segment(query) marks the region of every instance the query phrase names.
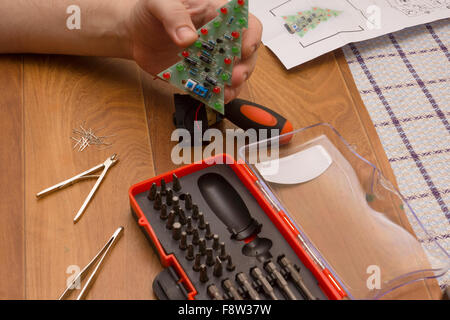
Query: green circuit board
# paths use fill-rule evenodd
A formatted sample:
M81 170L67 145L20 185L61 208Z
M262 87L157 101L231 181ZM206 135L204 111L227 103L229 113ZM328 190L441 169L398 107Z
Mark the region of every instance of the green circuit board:
M174 65L158 74L157 76L189 94L207 106L222 114L225 112L224 105L224 91L225 85L231 85L233 66L236 58L241 58L241 49L243 29L248 27L248 0L232 0L218 10L218 16L197 31L199 36L198 40L192 45L182 51L179 55L182 59Z

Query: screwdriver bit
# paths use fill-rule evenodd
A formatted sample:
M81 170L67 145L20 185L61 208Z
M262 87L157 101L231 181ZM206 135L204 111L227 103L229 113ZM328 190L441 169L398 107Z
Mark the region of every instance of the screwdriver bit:
M223 269L222 262L219 258L220 257L216 257L216 258L213 270L213 275L216 277L221 277L223 273Z
M205 231L206 229L205 233L205 237L208 241L209 240L213 239L213 235L214 236L212 232L211 231L211 227L209 223L210 222L206 222L205 224L206 226Z
M161 193L162 195L166 195L167 190L166 189L166 183L164 178L162 178L160 182L160 187Z
M173 190L171 188L167 188L166 198L166 202L167 206L171 206L172 205L173 197Z
M229 271L234 271L235 269L235 265L233 264L231 255L228 255L227 258L227 262L226 269Z
M219 237L217 234L214 234L213 237L213 242L212 247L214 250L218 250L220 248Z
M250 299L255 300L261 300L257 292L252 286L249 280L245 274L241 272L236 275L236 279L239 284L244 287L245 290L250 298Z
M231 281L232 280L226 279L222 281L222 285L224 288L230 295L233 299L234 300L243 300L242 296L241 296L236 288Z
M173 196L172 199L172 206L174 207L178 205L179 205L179 197L177 196Z
M200 281L203 283L207 282L209 280L207 272L207 268L206 265L202 264L200 267Z
M182 225L186 225L187 221L187 218L183 209L180 208L178 212L179 220L179 221Z
M200 271L201 261L201 257L203 256L199 253L198 252L195 256L195 262L194 260L193 270L197 272Z
M193 225L192 224L192 219L190 215L187 219L187 223L186 230L187 234L191 235L194 229Z
M160 214L160 219L164 220L168 218L167 209L167 208L166 204L162 204Z
M267 272L275 279L275 281L280 289L284 292L288 299L293 300L297 300L296 296L293 293L289 287L288 284L277 268L275 264L271 261L270 260L265 263L264 267Z
M186 259L190 261L194 260L195 256L194 258L194 246L192 244L188 244L187 251Z
M199 238L199 233L198 229L194 229L193 231L193 235L192 242L194 245L198 245L199 244L200 236Z
M173 184L173 190L177 192L181 190L181 185L177 176L175 175L177 174L173 174L172 178Z
M181 234L181 237L179 247L182 250L186 250L187 246L187 234L184 230Z
M305 298L309 300L315 300L316 298L305 285L302 278L300 274L289 259L284 255L282 255L278 257L278 261L281 266L284 267L287 272L296 285L302 295Z
M279 300L275 294L275 292L273 288L268 281L264 276L262 272L258 267L253 267L250 272L253 277L257 280L258 280L265 294L269 296L272 300Z
M225 248L225 244L226 243L222 242L220 244L220 253L219 257L221 260L225 260L227 258L228 254L226 252Z
M151 187L148 194L147 198L152 201L155 200L156 193L157 191L157 187L156 183L152 183Z
M206 240L203 238L202 237L199 241L199 251L201 255L205 255L206 253Z
M212 284L210 285L209 285L207 289L208 295L209 295L211 299L216 300L224 300L222 294L221 296L219 289L215 286L217 285Z
M162 200L160 192L158 191L155 196L155 198L153 208L156 210L160 210L162 204Z
M172 209L169 213L166 224L166 228L170 230L171 229L172 229L173 224L175 221L175 213Z
M206 229L205 218L203 212L199 212L198 216L199 220L198 227L201 231L202 230Z
M186 193L185 196L185 209L187 210L191 210L192 208L193 203L192 202L192 196L188 193Z
M182 225L178 222L174 222L172 228L172 238L175 240L180 240L181 236L181 229Z
M196 220L198 219L199 211L198 205L197 204L193 204L192 212L193 210L192 217L195 221Z
M211 266L213 266L215 263L213 253L213 249L211 248L207 248L206 251L206 265Z

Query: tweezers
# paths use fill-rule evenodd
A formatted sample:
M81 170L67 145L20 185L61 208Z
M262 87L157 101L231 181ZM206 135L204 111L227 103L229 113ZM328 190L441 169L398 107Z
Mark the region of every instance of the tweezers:
M75 290L78 284L81 284L81 282L86 276L90 268L98 261L97 265L91 275L82 289L76 300L84 299L90 289L95 281L99 270L105 258L123 233L124 227L119 227L113 234L104 246L90 262L83 269L74 279L67 287L58 300L63 300L74 290Z
M41 198L51 193L62 189L75 183L85 179L98 178L95 184L85 200L83 204L77 213L73 221L77 223L83 214L86 208L97 190L102 182L105 176L108 171L118 160L118 156L114 153L112 156L105 160L105 162L94 167L69 179L57 184L42 191L37 193L36 197ZM91 174L103 168L103 172L99 175L93 175Z

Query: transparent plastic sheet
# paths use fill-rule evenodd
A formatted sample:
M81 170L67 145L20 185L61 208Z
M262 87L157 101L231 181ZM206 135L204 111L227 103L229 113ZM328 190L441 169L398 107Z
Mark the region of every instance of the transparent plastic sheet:
M352 299L436 298L439 287L435 278L443 276L450 268L450 255L425 228L411 206L401 194L374 164L361 155L329 124L321 123L277 137L245 146L238 152L258 178L261 186L276 204L288 217L299 233L299 239L318 263L329 270ZM315 170L308 163L314 164L314 159L301 162L312 149L323 149L332 159L331 164L318 158L316 167L323 167L317 170L316 177L301 172ZM414 235L418 233L428 239L428 246L434 246L435 257L425 253L421 245ZM305 167L292 167L292 161ZM412 220L413 232L405 214ZM379 283L374 279L379 271ZM285 179L288 183L280 183L279 179Z

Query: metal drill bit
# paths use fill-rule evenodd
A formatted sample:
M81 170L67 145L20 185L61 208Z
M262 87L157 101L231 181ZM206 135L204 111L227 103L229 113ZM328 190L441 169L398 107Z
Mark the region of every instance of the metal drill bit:
M181 190L181 185L177 176L175 175L177 174L173 174L172 178L173 184L173 190L177 192Z
M192 224L192 219L190 215L187 219L187 223L186 230L187 234L191 235L194 229L193 225Z
M205 255L206 253L206 240L203 238L202 237L199 241L199 251L201 255Z
M194 229L192 234L193 234L192 242L194 245L198 245L199 243L199 238L200 240L199 233L198 229Z
M194 246L192 244L188 244L187 251L186 259L190 261L194 260L195 256L194 258Z
M222 261L218 258L220 257L216 257L216 258L213 270L213 275L216 277L221 277L223 273Z
M214 234L213 237L213 242L212 247L214 250L218 250L220 248L219 237L217 234Z
M222 285L224 289L228 292L233 299L234 300L243 300L242 296L239 293L237 289L229 279L226 279L222 281Z
M160 182L160 187L161 193L162 195L166 195L167 192L166 187L166 182L164 178L162 178Z
M178 196L174 196L173 195L172 200L171 202L173 207L177 206L178 204L179 206L179 200Z
M199 209L197 204L193 204L192 212L193 210L192 217L195 221L196 220L198 219Z
M152 201L155 200L156 193L157 191L157 187L156 183L152 183L151 187L148 194L147 198Z
M169 206L173 205L172 204L173 194L173 190L171 188L167 188L166 193L166 204Z
M262 272L258 267L253 267L250 272L253 277L257 280L258 280L265 294L269 296L272 300L278 300L278 299L273 288L268 281L264 276Z
M207 282L209 280L207 272L207 268L206 265L202 264L200 267L200 281L203 283Z
M293 300L297 300L296 296L293 293L290 289L287 282L281 274L274 263L271 261L267 261L264 266L265 270L274 278L277 284L287 297L288 299Z
M205 231L206 229L205 233L205 237L208 241L209 240L213 239L213 235L214 236L212 232L211 231L211 227L209 223L210 222L206 222L205 224L206 226Z
M206 229L205 218L203 212L199 212L198 217L199 219L198 228L202 230Z
M227 258L228 254L226 252L225 248L225 244L226 243L222 242L220 244L220 254L219 256L221 260L225 260Z
M179 247L182 250L186 250L187 246L187 233L184 231L182 231L181 236Z
M173 224L175 221L175 213L172 209L169 213L166 224L166 228L170 230L171 229L172 229Z
M212 284L208 286L207 291L207 292L211 299L216 300L224 300L222 294L221 296L219 289L215 286L217 285Z
M239 284L244 287L245 290L250 298L250 299L255 300L261 300L258 293L257 292L252 286L249 280L245 274L241 272L236 275L236 279Z
M215 263L213 253L213 249L211 248L207 248L206 251L206 265L211 266L213 266Z
M156 210L160 210L162 204L162 200L160 192L158 191L155 196L155 198L153 208Z
M203 256L199 253L198 252L195 256L195 262L194 260L193 270L197 272L200 271L201 261L201 257Z
M183 209L180 208L178 212L179 220L182 225L186 225L187 223L187 218Z
M185 196L185 209L187 210L191 210L192 208L193 203L192 202L192 196L188 193L186 193Z
M178 222L174 222L172 226L172 238L175 240L180 240L181 236L181 229L182 225Z
M311 300L315 300L316 298L310 291L306 286L303 281L302 277L292 263L285 255L281 255L278 259L279 264L285 269L299 290L299 291L305 299Z
M167 209L167 208L166 204L162 204L160 212L160 219L164 220L168 218Z
M235 269L235 265L233 264L231 255L228 255L227 258L227 262L226 269L229 271L234 271Z

